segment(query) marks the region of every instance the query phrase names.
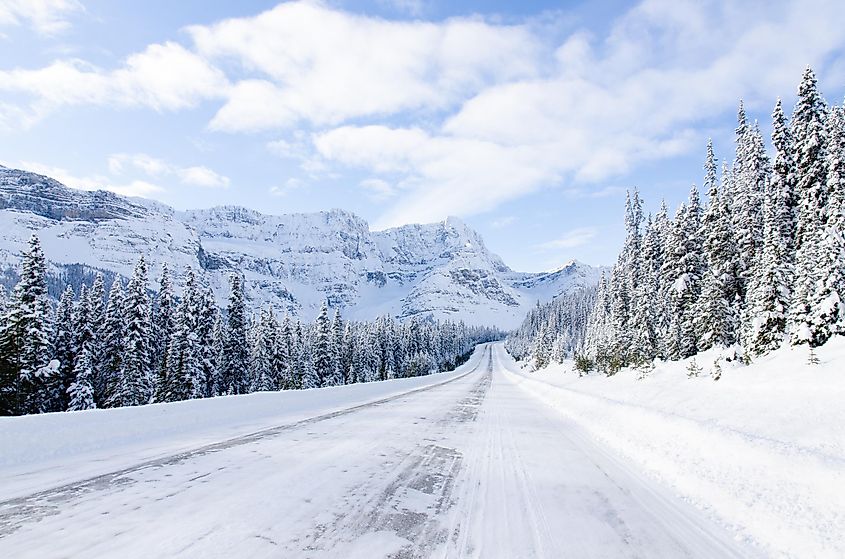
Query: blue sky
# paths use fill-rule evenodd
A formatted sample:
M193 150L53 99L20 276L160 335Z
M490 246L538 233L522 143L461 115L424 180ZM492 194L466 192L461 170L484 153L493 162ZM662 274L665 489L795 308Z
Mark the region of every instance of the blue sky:
M802 68L813 65L828 101L840 103L845 92L845 5L829 0L759 2L647 0L643 2L352 0L291 2L199 0L164 1L52 0L0 0L0 163L46 173L76 188L102 188L157 199L181 209L236 203L272 214L342 207L363 216L375 228L461 216L514 269L529 271L553 269L572 257L593 264L611 264L621 243L624 189L638 186L652 211L664 197L673 206L685 197L692 181L700 184L705 143L712 135L719 159L730 159L736 107L740 96L768 135L769 115L778 96L791 108Z

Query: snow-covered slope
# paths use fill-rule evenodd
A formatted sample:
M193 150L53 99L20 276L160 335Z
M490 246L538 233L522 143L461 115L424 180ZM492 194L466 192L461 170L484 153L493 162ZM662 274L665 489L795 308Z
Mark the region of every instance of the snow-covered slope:
M248 296L255 306L266 303L311 320L323 298L342 310L348 318L369 319L385 312L401 318L420 315L463 320L473 324L494 324L504 328L516 327L532 303L597 282L599 270L574 261L553 273L533 274L512 272L499 257L488 251L481 237L455 217L436 224L408 225L374 233L363 219L343 210L274 216L239 207L220 207L179 213L160 203L127 198L103 191L88 192L69 189L53 179L24 171L0 168L0 268L16 264L31 232L38 232L53 267L78 263L128 276L141 253L150 260L153 279L159 273L161 263L166 261L181 271L187 264L204 271L221 304L225 301L228 276L234 271L245 275Z
M722 355L714 349L694 357L702 371L699 377L687 378L687 367L692 359L675 362L658 362L654 371L641 381L637 369L626 368L611 378L595 373L579 378L570 362L529 373L506 356L501 357L523 389L584 428L591 436L666 484L740 537L756 543L771 557L845 557L845 423L845 378L842 373L845 358L845 337L837 336L817 350L819 364L808 364L808 346L784 347L745 366L721 361L722 373L718 382L710 377L714 362Z

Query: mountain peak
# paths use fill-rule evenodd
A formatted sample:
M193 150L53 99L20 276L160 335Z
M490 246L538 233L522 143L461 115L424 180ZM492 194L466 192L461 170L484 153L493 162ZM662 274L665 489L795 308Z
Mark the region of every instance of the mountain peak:
M0 170L0 265L17 266L28 235L35 231L40 236L53 273L59 274L72 265L108 270L128 278L139 255L145 255L150 263L153 288L164 261L177 271L191 265L212 288L221 307L227 302L229 276L234 273L244 276L248 299L254 307L269 306L311 320L325 299L348 319L364 320L388 313L399 318L427 316L509 328L516 326L533 303L598 281L588 266L576 273L526 274L513 272L494 254L488 251L481 236L456 216L433 224L411 224L374 233L358 215L338 208L316 213L270 215L236 205L178 212L159 202L139 202L105 191L89 192L70 189L52 179L24 171Z

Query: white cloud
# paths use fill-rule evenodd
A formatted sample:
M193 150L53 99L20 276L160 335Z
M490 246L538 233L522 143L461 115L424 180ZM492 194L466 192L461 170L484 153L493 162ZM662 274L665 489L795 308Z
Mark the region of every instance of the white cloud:
M109 155L107 162L110 172L114 175L122 175L128 167L141 172L151 177L176 176L183 184L211 188L225 188L229 186L230 179L205 166L198 166L180 167L143 153L128 154L121 153Z
M77 12L83 11L84 7L76 0L0 0L0 26L10 26L29 25L38 33L44 35L53 35L65 30L71 25L67 18Z
M559 238L539 244L536 248L541 251L554 251L562 249L570 249L585 245L595 238L597 234L597 229L590 227L572 229L565 233Z
M339 128L315 137L315 146L321 156L353 166L363 167L378 172L403 173L402 185L409 191L374 225L377 229L406 223L437 221L450 214L467 215L489 210L503 202L557 180L552 160L559 156L542 147L527 149L520 146L509 147L486 141L442 136L436 137L418 129L393 129L381 126Z
M845 38L837 22L845 18L845 3L828 1L743 4L717 2L705 8L693 1L646 0L617 20L607 36L601 39L578 31L553 53L557 66L538 77L518 78L492 84L469 99L441 124L429 127L345 126L315 135L315 149L327 162L359 167L411 186L379 220L381 227L412 221L434 221L451 214L466 215L479 213L546 186L565 183L572 192L590 190L592 184L626 174L644 161L663 159L703 147L706 140L696 129L709 119L732 113L739 98L768 110L776 97L792 91L808 61L818 65L845 45ZM597 196L614 194L606 188L596 191Z
M301 179L293 177L286 180L284 184L271 187L268 191L271 195L281 197L285 196L294 191L300 189L307 187L307 183Z
M360 182L359 185L366 191L369 198L375 201L382 201L392 197L397 194L396 188L386 181L376 178L368 178Z
M85 176L78 176L63 168L53 166L31 161L22 161L15 165L8 164L7 166L21 169L52 178L69 187L84 190L91 190L106 189L105 187L109 182L107 178L101 175Z
M352 14L316 1L285 2L259 15L186 28L192 42L189 48L172 42L151 45L111 70L74 59L59 60L43 68L0 71L0 90L32 97L23 108L0 100L0 127L27 126L59 107L87 104L181 110L211 99L221 103L208 125L211 130L248 133L280 128L291 136L266 145L272 153L296 160L309 180L355 166L370 177L360 186L392 200L377 224L383 226L484 212L538 189L562 184L575 196L614 195L604 184L644 163L703 148L702 126L733 111L739 96L751 107L769 109L777 95L789 97L806 63L843 73L830 59L845 47L840 21L845 20L845 3L832 0L732 1L644 0L617 18L603 36L583 29L556 43L532 24L506 25L478 18L456 18L438 22L396 21ZM179 174L206 185L225 186L229 179L206 171ZM115 160L113 172L142 163ZM416 0L386 0L415 10ZM282 193L298 187L294 182L274 189Z
M212 188L227 188L231 180L227 177L223 176L208 168L203 166L194 166L177 170L177 173L183 183L198 186Z
M477 19L451 19L441 23L394 21L356 15L330 8L318 2L303 1L283 3L254 17L231 19L209 26L188 27L198 53L211 60L233 60L252 78L238 82L229 93L228 100L210 123L213 130L248 131L292 126L301 121L325 125L337 124L351 118L388 115L407 110L449 108L491 83L533 75L537 72L539 43L527 27L496 25Z
M135 196L149 198L159 195L166 191L163 187L146 181L134 180L127 183L116 183L103 175L79 176L63 168L46 165L30 161L24 161L14 167L50 177L69 187L82 190L107 190L125 196Z
M111 174L122 174L126 166L130 166L151 176L159 176L173 171L173 167L161 159L142 153L134 154L113 154L109 156L107 160Z
M0 71L0 91L28 94L32 99L29 110L41 116L61 107L79 105L108 105L120 107L144 106L158 111L183 109L195 106L201 100L224 96L229 86L224 74L198 55L173 42L149 45L143 52L130 55L119 69L106 71L79 59L60 60L38 70L18 69Z

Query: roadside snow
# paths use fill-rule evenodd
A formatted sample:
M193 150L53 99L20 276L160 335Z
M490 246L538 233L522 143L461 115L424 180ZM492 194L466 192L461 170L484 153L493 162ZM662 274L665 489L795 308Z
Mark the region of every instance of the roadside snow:
M714 381L708 376L718 354L711 352L696 357L696 364L704 370L701 377L687 378L688 361L660 363L649 377L637 381L638 371L629 368L610 378L595 373L579 379L570 362L529 373L504 354L500 359L519 380L521 388L582 426L592 436L635 463L744 539L754 542L770 555L788 557L845 557L845 389L845 339L839 337L816 351L820 364L808 365L808 348L783 348L746 367L722 362L722 380Z
M0 479L4 480L0 489L0 501L109 472L145 461L261 430L291 423L406 393L421 388L445 382L466 373L477 366L484 352L483 345L478 347L469 361L454 371L420 377L308 390L257 393L133 407L0 418Z

